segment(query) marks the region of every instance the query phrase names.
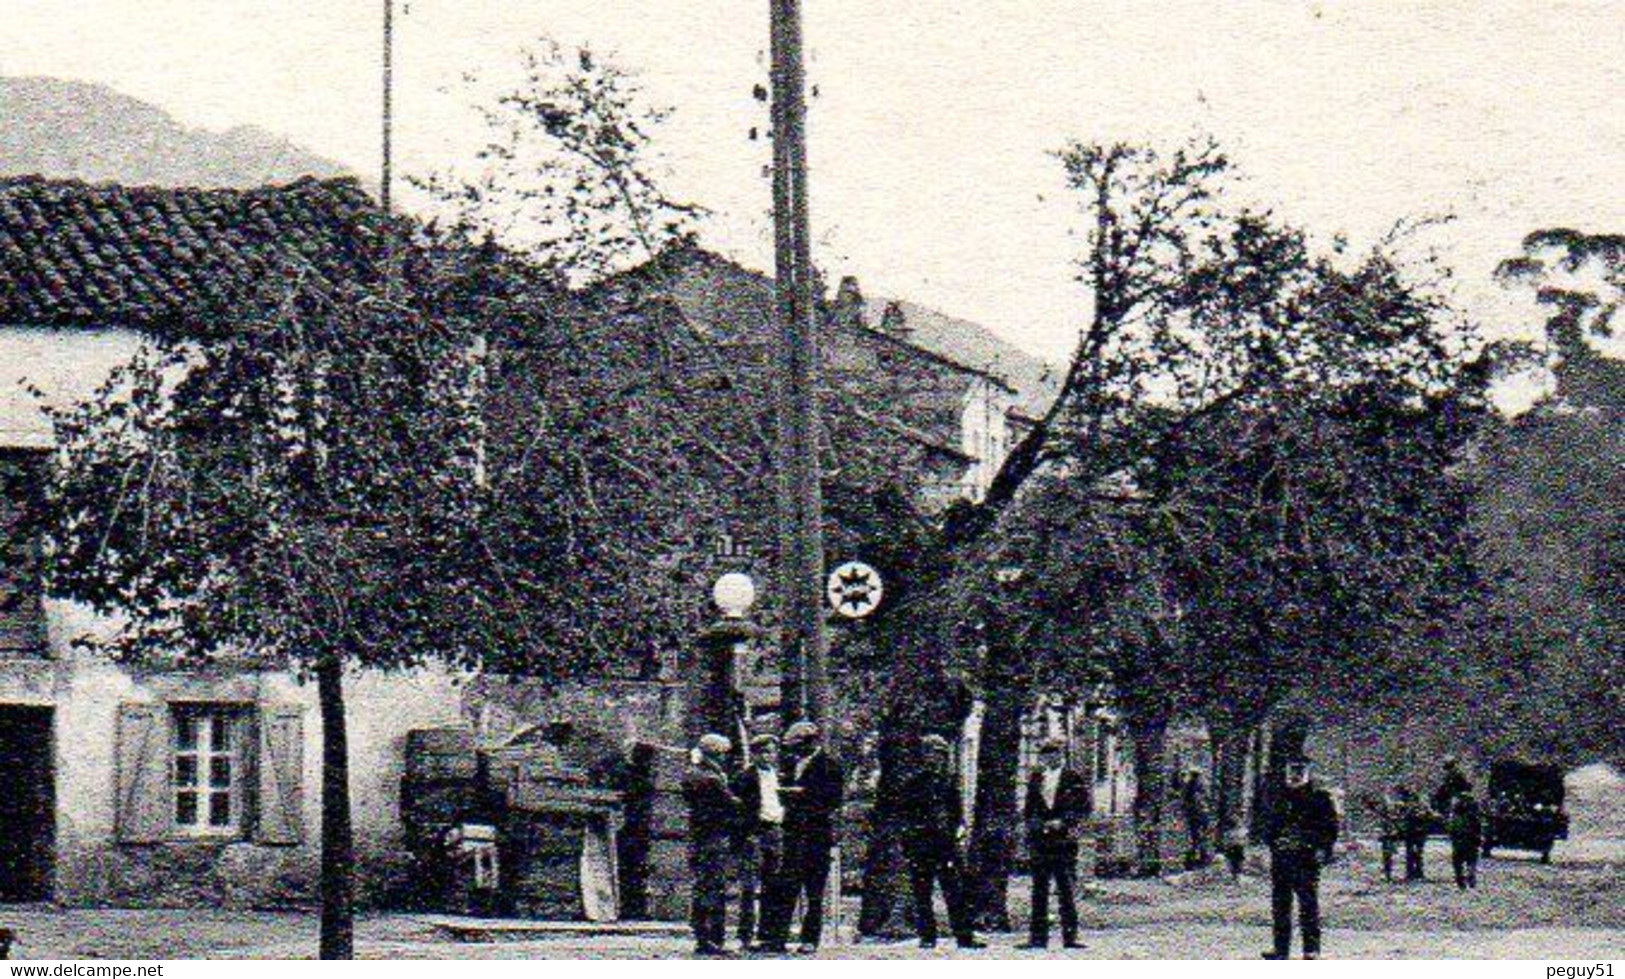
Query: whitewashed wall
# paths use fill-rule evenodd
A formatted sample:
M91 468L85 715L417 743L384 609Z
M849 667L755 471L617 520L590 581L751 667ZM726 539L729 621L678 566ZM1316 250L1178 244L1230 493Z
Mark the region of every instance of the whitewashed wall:
M110 372L130 358L140 348L141 336L133 331L118 329L94 330L44 328L0 325L0 446L50 447L51 429L43 406L65 407L90 395L106 380ZM44 400L29 392L29 386L39 388Z
M314 897L319 836L321 732L313 687L284 672L157 673L121 665L75 646L80 638L109 635L118 625L71 602L45 601L48 659L0 659L0 702L53 706L56 813L54 876L56 900L71 904L221 904L258 906ZM167 842L137 846L119 842L116 829L117 732L120 705L162 702L177 695L206 700L213 691L222 699L302 707L303 839L296 846L268 847L249 842ZM352 673L346 684L356 838L365 896L383 900L409 873L398 804L408 730L462 724L461 677L439 668L400 674ZM141 335L129 330L65 330L0 325L0 446L48 449L53 443L47 408L67 407L88 397L141 348Z

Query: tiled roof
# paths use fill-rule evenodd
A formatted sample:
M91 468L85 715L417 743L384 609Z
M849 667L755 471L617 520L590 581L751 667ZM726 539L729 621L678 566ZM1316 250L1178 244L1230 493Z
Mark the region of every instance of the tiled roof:
M52 326L122 326L159 331L193 332L228 320L233 309L268 280L301 276L317 281L374 281L379 268L380 212L355 179L301 180L290 184L249 190L133 187L23 177L0 179L0 323Z

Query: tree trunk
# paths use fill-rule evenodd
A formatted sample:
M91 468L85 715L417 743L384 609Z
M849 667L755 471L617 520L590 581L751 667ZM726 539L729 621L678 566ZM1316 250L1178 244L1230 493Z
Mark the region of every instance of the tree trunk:
M1253 730L1248 743L1248 756L1252 764L1251 788L1253 803L1249 824L1249 843L1258 844L1263 843L1265 829L1263 817L1269 803L1267 763L1268 741L1268 730L1261 724Z
M1210 784L1214 785L1215 815L1213 829L1215 847L1222 850L1230 831L1241 825L1246 810L1245 785L1246 767L1252 732L1251 728L1240 725L1231 719L1209 724L1214 748L1214 768Z
M901 641L887 707L880 720L879 775L869 825L869 849L865 857L859 933L868 937L893 938L913 935L914 909L901 842L902 817L910 802L904 795L904 784L921 766L920 738L930 732L955 740L971 708L971 697L963 684L944 671L939 647L929 640L934 632L928 619L911 638Z
M902 938L912 933L912 905L898 830L901 784L905 776L904 749L905 735L895 714L889 711L882 719L878 782L868 817L858 929L860 935L875 938Z
M316 670L322 729L322 817L319 956L323 959L352 959L354 951L354 880L355 860L349 782L349 774L342 663L336 656L326 656Z
M1167 721L1165 717L1137 717L1131 715L1126 721L1131 740L1135 769L1135 796L1133 808L1137 842L1137 874L1148 877L1160 875L1162 865L1163 812L1166 781L1166 731Z
M907 875L894 815L877 809L871 811L862 872L862 887L858 931L864 937L886 939L904 938L912 934L912 901L907 883Z
M1006 678L997 689L988 690L978 752L974 826L970 843L970 906L980 928L1003 932L1012 929L1007 901L1009 880L1013 872L1019 820L1017 804L1022 715L1026 700L1023 689Z
M913 908L901 846L900 825L904 779L918 762L917 752L910 750L911 743L917 741L921 727L920 704L901 702L899 690L892 690L893 704L881 717L878 781L869 814L858 931L861 936L887 939L904 937L913 933Z

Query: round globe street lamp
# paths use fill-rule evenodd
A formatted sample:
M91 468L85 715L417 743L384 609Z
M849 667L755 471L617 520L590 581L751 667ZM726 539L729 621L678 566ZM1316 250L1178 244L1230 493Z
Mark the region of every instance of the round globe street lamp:
M756 591L753 579L747 574L740 572L728 572L719 577L713 586L712 597L725 620L743 620L754 603L756 598Z
M743 683L753 647L762 631L747 618L756 598L756 587L751 576L740 572L729 572L719 577L712 587L711 596L720 614L719 618L701 631L692 642L684 672L688 689L685 730L691 739L707 733L723 734L735 740L744 716Z

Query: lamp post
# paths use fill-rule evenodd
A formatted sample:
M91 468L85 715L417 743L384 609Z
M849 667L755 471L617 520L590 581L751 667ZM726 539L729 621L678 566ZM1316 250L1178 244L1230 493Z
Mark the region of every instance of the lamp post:
M756 587L750 576L740 572L730 572L719 577L712 587L712 599L721 615L696 636L684 673L688 689L686 733L691 741L706 733L716 733L735 738L742 718L741 670L761 632L747 617L756 600Z

